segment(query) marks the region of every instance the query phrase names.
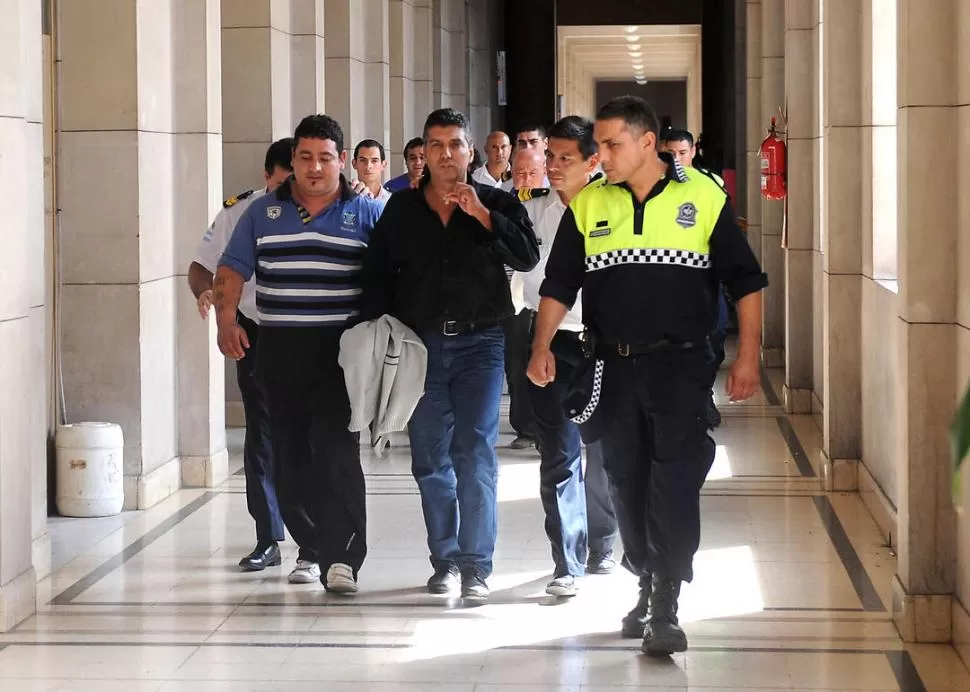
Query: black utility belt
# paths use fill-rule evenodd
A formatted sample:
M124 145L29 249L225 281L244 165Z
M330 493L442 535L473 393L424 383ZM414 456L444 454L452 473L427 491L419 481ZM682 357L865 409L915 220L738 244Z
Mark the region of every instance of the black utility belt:
M445 336L458 336L483 331L491 328L500 326L503 322L499 320L483 320L474 322L457 320L448 320L431 327L436 331L438 331Z
M682 352L693 351L708 347L707 339L696 341L674 341L664 339L656 342L631 344L627 343L601 343L597 345L597 356L603 359L619 357L623 358L640 356L659 353Z

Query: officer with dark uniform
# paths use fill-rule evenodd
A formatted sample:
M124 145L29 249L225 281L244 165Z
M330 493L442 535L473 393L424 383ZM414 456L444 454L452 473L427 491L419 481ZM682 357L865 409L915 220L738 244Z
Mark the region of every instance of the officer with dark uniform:
M571 202L556 236L542 286L529 377L537 386L546 386L556 378L556 360L550 348L553 336L582 288L583 320L591 350L604 366L598 408L604 455L625 554L624 564L640 577L640 600L623 621L623 635L643 637L642 651L656 656L687 650L687 639L676 618L681 583L693 579L692 562L700 540L700 491L714 458L715 444L708 434L706 416L710 385L708 336L717 304L717 284L723 283L738 305L740 324L739 354L727 380L727 392L734 402L751 397L760 385L761 291L768 283L735 219L723 190L707 176L657 154L658 122L653 109L642 99L625 95L606 103L598 113L594 131L606 179L589 184Z

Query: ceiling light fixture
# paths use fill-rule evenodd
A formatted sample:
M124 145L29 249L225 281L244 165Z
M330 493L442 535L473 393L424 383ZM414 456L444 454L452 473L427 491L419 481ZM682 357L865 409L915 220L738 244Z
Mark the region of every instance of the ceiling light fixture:
M637 84L642 86L647 84L647 79L637 78L636 81Z
M626 41L630 43L635 43L639 41L639 36L629 35L625 37Z
M639 27L635 25L631 25L626 27L626 31L629 33L636 33Z
M629 53L630 57L634 59L638 59L642 57L642 52L638 51L630 51Z

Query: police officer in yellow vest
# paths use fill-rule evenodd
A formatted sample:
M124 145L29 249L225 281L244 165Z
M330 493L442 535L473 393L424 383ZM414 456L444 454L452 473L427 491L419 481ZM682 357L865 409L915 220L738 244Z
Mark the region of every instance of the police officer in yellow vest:
M768 282L737 224L723 190L705 174L679 166L669 155L657 156L658 120L644 100L626 95L609 101L598 113L594 132L606 178L589 185L572 200L559 228L546 269L528 375L538 387L555 380L556 361L550 349L555 332L582 288L583 319L596 356L604 362L598 414L605 423L601 441L625 554L624 565L640 577L640 599L623 621L623 636L643 638L642 651L656 656L686 650L687 639L677 620L677 609L681 583L693 579L692 562L700 540L700 490L714 460L715 446L707 431L706 415L710 383L708 334L717 305L717 283L723 283L737 303L740 323L739 353L726 384L732 401L748 400L760 386L761 290Z

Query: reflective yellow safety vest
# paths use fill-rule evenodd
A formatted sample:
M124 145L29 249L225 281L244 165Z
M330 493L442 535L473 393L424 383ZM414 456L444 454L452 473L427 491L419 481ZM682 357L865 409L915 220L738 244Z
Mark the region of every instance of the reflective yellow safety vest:
M642 210L643 218L639 228L636 223L636 203L630 190L601 179L585 187L570 203L579 231L584 235L587 273L625 264L672 265L706 270L710 265L710 237L727 198L725 192L712 180L700 171L675 166L674 175L660 194L647 201Z

